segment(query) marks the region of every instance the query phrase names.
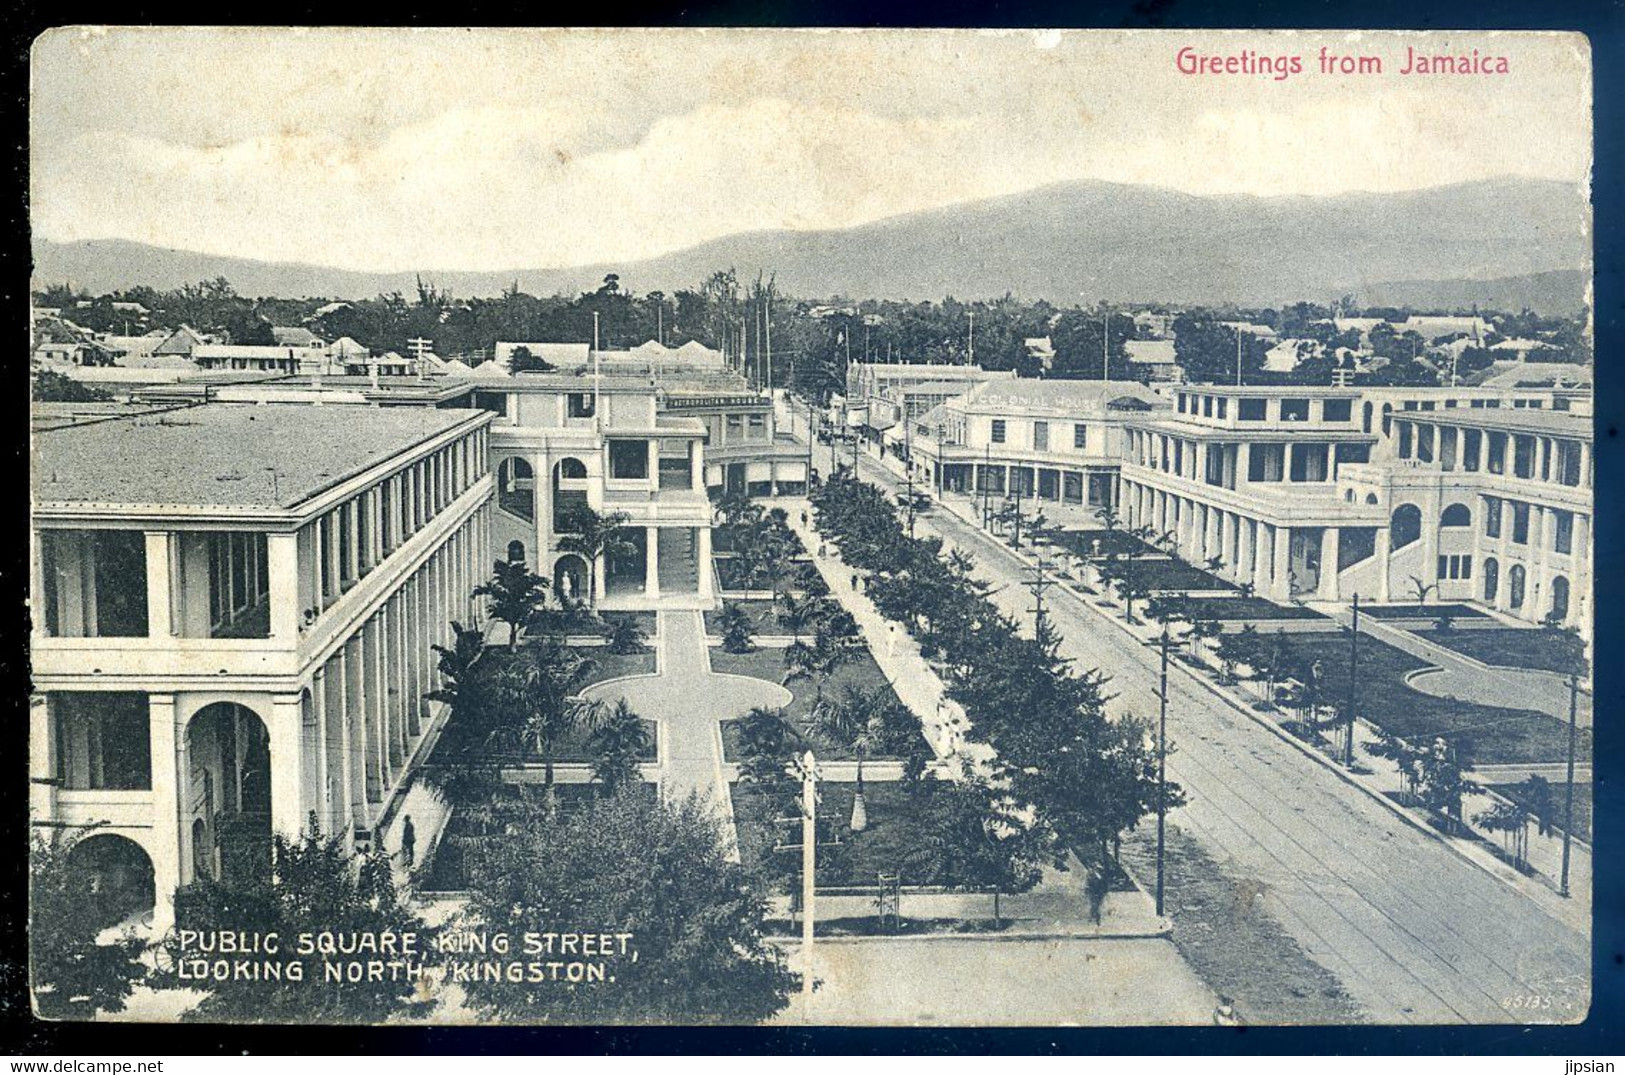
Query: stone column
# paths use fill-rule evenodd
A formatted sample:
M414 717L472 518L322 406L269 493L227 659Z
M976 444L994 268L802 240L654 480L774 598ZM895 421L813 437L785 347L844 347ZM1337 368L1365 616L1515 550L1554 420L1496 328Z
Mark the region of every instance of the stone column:
M150 531L145 533L146 586L148 622L148 637L165 638L174 636L173 618L174 600L172 585L171 533Z
M1322 531L1320 555L1320 571L1317 595L1321 600L1332 601L1338 600L1340 595L1338 578L1340 565L1339 552L1339 529L1327 525Z
M57 731L47 697L36 693L30 700L29 774L30 778L29 807L32 820L52 820L55 816L59 774L55 772L55 760L57 756Z
M300 694L273 695L268 722L273 830L295 840L305 827L306 815L303 791L303 727Z
M299 572L297 533L276 533L267 535L267 574L269 593L270 637L286 643L294 643L298 636L300 615L298 585Z
M1288 600L1292 596L1291 591L1290 555L1291 549L1291 528L1277 526L1274 530L1272 545L1273 563L1271 578L1271 592L1279 600Z
M645 585L644 592L646 598L653 599L660 597L658 552L659 546L659 530L655 527L645 527L646 541Z
M714 596L712 562L712 532L709 526L697 527L698 533L697 547L698 551L698 591L701 598L711 600Z
M180 760L179 743L182 733L177 723L175 695L154 693L148 695L153 827L149 845L154 873L154 929L159 936L173 925L173 899L176 889L188 881L183 853L185 772Z

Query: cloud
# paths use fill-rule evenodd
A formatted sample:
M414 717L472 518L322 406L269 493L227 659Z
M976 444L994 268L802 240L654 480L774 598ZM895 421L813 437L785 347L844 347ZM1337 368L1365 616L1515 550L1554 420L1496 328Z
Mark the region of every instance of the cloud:
M1517 85L1387 82L1354 88L1338 80L1193 80L1176 75L1169 57L1185 35L687 32L503 34L172 32L59 37L36 49L31 171L34 228L55 240L113 236L207 252L380 270L544 267L639 259L743 230L834 228L1078 178L1146 183L1198 193L1303 194L1405 189L1508 173L1582 180L1590 163L1584 75L1560 40L1531 35L1501 40L1522 49ZM1309 54L1318 40L1298 34L1264 43ZM1258 43L1257 36L1201 39L1231 50Z

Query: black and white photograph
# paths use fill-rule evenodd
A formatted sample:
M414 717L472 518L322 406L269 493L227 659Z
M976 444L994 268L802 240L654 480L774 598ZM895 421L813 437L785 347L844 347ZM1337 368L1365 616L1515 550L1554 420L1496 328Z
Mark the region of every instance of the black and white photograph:
M28 988L38 1021L468 1027L1519 1027L1581 1024L1592 1008L1594 560L1592 46L1582 33L1522 31L71 27L40 34L29 58L28 756L8 772L28 821Z

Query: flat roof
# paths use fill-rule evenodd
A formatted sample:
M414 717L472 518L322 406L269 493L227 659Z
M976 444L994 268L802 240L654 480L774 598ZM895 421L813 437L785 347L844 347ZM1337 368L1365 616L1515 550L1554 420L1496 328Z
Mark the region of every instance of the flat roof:
M1402 410L1391 413L1391 419L1480 428L1501 431L1568 437L1590 441L1593 437L1592 416L1542 408L1466 408L1458 407L1441 410Z
M142 407L110 420L35 431L32 457L32 489L36 503L69 506L149 506L290 509L459 425L491 417L483 412L414 408L214 403L157 412Z

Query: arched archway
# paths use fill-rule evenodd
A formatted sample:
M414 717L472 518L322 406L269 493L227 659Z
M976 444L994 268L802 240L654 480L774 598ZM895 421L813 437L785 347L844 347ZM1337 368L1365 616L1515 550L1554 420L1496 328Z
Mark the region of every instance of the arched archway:
M516 539L509 542L507 546L507 560L511 563L524 563L526 559L526 548L524 542Z
M587 491L588 470L585 463L578 458L566 457L561 459L554 465L552 476L553 504L553 529L555 533L575 533L574 517L588 506Z
M562 599L579 600L589 597L587 590L589 575L585 561L577 554L567 554L559 557L555 564L553 581L554 585L554 593Z
M1393 511L1390 522L1391 548L1396 550L1407 546L1420 539L1421 534L1421 513L1419 508L1412 504L1403 504Z
M1493 557L1485 558L1482 571L1484 601L1491 604L1496 600L1499 590L1499 567L1498 560Z
M207 863L209 877L268 878L271 862L271 785L269 737L266 725L252 709L234 702L216 702L201 709L191 718L186 735L188 768L185 798L194 820L203 822L204 849L193 848L192 863Z
M94 833L75 842L68 850L67 863L76 876L83 876L89 887L92 912L96 917L94 925L98 930L152 914L156 893L153 864L144 847L129 838L113 833Z
M1509 593L1508 606L1513 609L1520 609L1524 603L1526 586L1526 569L1521 565L1514 565L1510 570L1508 576Z
M1566 623L1569 617L1570 605L1570 585L1566 576L1558 575L1552 578L1551 587L1551 604L1548 617L1554 622L1560 624Z
M1365 503L1368 505L1377 505L1379 502L1379 497L1374 493L1368 493L1365 498Z
M1373 419L1373 405L1370 401L1363 404L1362 427L1363 432L1368 434L1372 431Z
M513 456L502 459L498 466L498 505L503 511L533 524L536 518L536 496L534 470L530 463L522 457Z
M1441 528L1460 527L1471 527L1471 510L1464 504L1452 504L1445 507L1441 514L1440 523Z
M1393 407L1391 403L1384 403L1382 407L1381 416L1381 424L1382 434L1385 438L1391 435Z

